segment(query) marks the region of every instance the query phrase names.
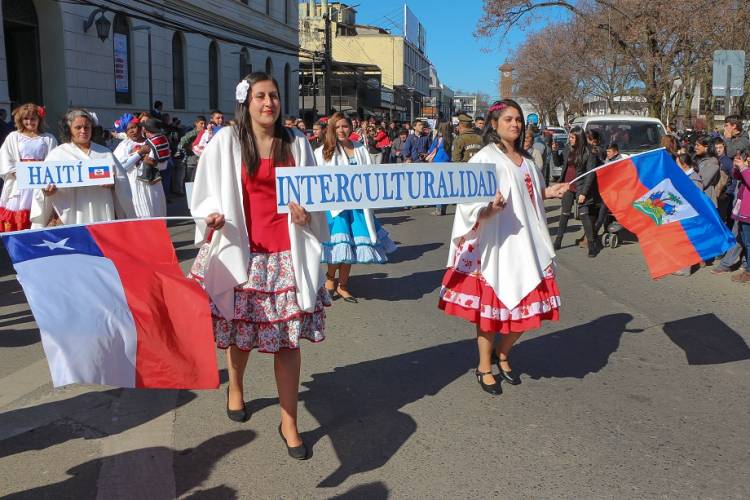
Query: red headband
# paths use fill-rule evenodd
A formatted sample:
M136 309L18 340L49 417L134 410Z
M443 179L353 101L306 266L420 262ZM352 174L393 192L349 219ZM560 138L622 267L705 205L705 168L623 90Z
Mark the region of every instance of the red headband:
M497 111L505 109L505 108L509 106L505 103L500 102L500 103L493 104L489 109L488 111L491 112Z
M38 106L37 109L37 113L40 119L43 119L46 115L46 111L44 107L42 106Z

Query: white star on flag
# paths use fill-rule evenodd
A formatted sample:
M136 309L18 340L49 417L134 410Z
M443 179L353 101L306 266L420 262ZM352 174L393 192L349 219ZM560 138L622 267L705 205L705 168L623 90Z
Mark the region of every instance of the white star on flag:
M67 237L57 242L51 242L47 240L43 240L43 243L34 245L34 246L39 247L46 247L50 250L54 250L58 249L65 250L75 250L73 248L66 246L67 241L71 238Z

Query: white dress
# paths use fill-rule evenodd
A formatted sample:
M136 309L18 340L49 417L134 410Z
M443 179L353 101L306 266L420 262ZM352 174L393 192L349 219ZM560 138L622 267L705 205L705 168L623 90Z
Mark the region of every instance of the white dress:
M143 162L137 150L146 142L137 142L125 137L118 145L114 152L115 157L119 160L126 172L133 197L133 202L135 213L137 218L162 217L166 216L166 200L161 181L151 184L137 180ZM158 167L161 171L162 163L167 164L161 161ZM153 151L148 155L153 158Z
M135 217L130 186L125 171L119 162L106 147L91 143L88 155L72 143L66 143L55 148L48 154L46 161L71 161L98 159L108 160L113 166L114 186L92 186L68 188L61 188L53 195L45 196L41 190L34 190L34 197L31 209L32 228L46 227L56 213L63 224L83 224Z
M17 188L15 176L15 161L43 161L51 149L57 145L55 138L49 134L45 134L34 137L30 137L14 131L7 138L0 149L0 175L4 180L2 192L0 196L0 232L28 229L30 225L30 212L34 190Z

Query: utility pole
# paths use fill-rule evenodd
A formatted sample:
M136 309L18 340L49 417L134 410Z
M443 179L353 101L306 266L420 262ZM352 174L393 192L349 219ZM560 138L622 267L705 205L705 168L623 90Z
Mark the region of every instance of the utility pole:
M325 41L324 62L325 66L324 79L324 105L325 107L323 115L326 116L329 114L331 107L331 91L332 69L332 57L331 22L329 12L323 12L323 17L325 25Z

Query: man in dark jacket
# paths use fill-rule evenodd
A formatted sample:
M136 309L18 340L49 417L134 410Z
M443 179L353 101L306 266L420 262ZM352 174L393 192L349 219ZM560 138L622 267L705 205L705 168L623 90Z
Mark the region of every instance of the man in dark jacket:
M404 159L406 163L417 162L424 162L430 143L430 138L423 133L424 129L424 124L421 120L416 120L413 125L414 133L409 135L404 145L402 153Z
M472 123L472 119L469 115L461 113L458 117L458 136L453 142L451 154L451 162L468 162L471 157L483 147L483 142L482 138L477 132Z

